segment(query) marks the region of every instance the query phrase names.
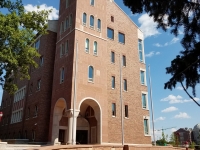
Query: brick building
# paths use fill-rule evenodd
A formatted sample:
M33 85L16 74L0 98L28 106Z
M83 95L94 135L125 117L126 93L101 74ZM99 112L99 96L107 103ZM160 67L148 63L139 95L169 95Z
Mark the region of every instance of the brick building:
M4 114L0 130L0 135L2 139L17 138L23 138L38 142L64 143L73 144L77 143L84 144L107 144L115 143L138 144L151 144L149 114L145 59L144 57L143 34L133 22L113 0L60 0L60 8L58 21L49 21L48 34L40 37L36 40L35 46L41 56L38 62L40 67L36 69L30 68L31 77L30 81L17 81L19 89L13 97L4 92L2 100L2 105L1 110Z
M184 145L186 141L190 143L192 143L193 139L192 129L190 128L182 128L178 129L178 130L174 132L174 136L177 137L174 139L179 140L175 142L177 142L181 145Z

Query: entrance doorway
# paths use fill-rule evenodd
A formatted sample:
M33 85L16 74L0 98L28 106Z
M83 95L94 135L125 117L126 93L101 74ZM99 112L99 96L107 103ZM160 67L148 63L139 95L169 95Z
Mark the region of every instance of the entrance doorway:
M65 130L59 129L59 143L60 141L62 145L64 142L65 134Z
M76 133L76 140L77 144L88 144L88 131L86 130L77 130Z

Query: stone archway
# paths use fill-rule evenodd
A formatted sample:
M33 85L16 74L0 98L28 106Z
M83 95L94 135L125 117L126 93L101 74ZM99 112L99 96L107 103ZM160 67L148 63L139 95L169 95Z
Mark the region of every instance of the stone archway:
M67 107L66 102L64 98L59 98L61 99L58 99L54 107L53 118L52 134L52 136L51 140L53 144L60 144L59 141L59 123L63 115L64 108L65 110Z
M96 100L92 98L85 98L80 102L79 107L80 112L79 113L79 117L77 118L83 118L88 122L89 126L89 129L87 134L89 136L84 138L88 138L88 143L86 144L101 144L102 140L102 127L101 122L102 124L101 117L101 109L100 105L97 100ZM78 121L77 124L77 131L79 130L78 127L80 126Z

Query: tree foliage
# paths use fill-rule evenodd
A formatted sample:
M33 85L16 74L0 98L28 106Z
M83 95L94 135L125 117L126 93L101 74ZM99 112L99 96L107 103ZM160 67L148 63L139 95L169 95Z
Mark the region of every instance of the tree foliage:
M34 60L35 57L39 57L39 55L35 49L31 45L35 40L36 35L46 34L47 24L48 15L49 11L39 11L25 12L24 7L21 0L12 1L10 0L2 0L0 3L0 18L0 85L6 90L10 93L14 93L17 89L15 82L15 78L26 79L30 79L29 72L29 68L31 65L37 67L37 63ZM5 13L1 12L5 11Z
M173 90L171 89L175 88L177 83L181 83L185 90L190 87L192 88L193 96L196 96L195 87L200 81L200 0L163 0L165 1L157 0L123 0L124 4L130 8L133 13L140 13L145 12L149 14L149 16L153 17L154 21L158 23L158 28L162 28L165 32L168 28L176 37L178 35L180 28L184 28L184 34L181 42L183 49L177 57L171 62L171 66L166 68L166 73L172 76L163 88ZM183 82L185 82L187 86L183 86ZM193 99L197 104L197 102Z

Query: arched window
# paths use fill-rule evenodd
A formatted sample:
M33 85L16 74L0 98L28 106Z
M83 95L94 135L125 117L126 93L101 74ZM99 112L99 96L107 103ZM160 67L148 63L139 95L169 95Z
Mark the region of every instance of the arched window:
M97 28L100 32L101 30L101 21L102 20L98 19L97 24Z
M60 83L63 83L64 81L64 66L61 70L60 79Z
M68 39L65 44L65 53L67 54L69 50L69 44Z
M38 115L38 107L39 106L35 105L35 117L39 116Z
M88 71L88 77L89 81L93 81L93 79L94 71L93 66L89 66Z
M85 50L88 54L89 52L89 39L86 39L85 44Z
M97 55L97 42L95 40L94 45L94 55Z
M90 27L93 28L94 28L94 16L92 14L90 17Z
M83 25L86 25L87 19L87 14L85 13L83 13Z
M69 26L72 26L72 14L70 14L69 21Z

